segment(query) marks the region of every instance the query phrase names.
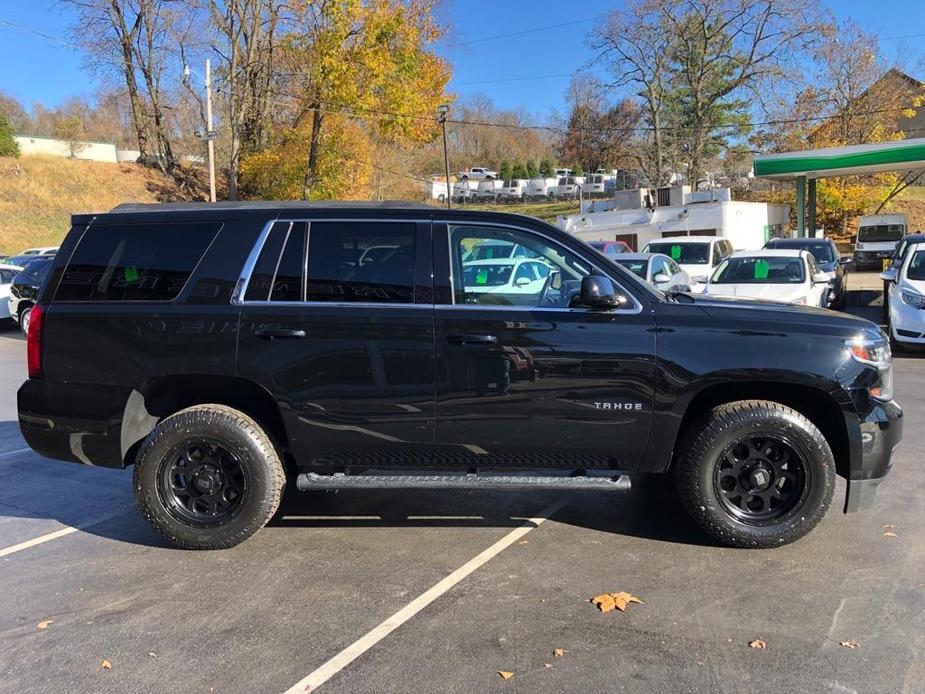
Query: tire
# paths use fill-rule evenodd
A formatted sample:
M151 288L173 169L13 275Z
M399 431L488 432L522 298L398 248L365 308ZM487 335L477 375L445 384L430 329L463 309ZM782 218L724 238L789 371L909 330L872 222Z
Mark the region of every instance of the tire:
M137 454L134 475L135 496L143 514L156 531L174 546L185 549L205 550L230 548L246 540L264 526L277 510L285 484L285 472L277 450L265 432L253 419L239 411L221 405L207 404L188 408L162 420L144 440ZM215 510L208 508L213 502L217 505ZM228 506L219 513L219 505Z
M31 316L32 307L31 306L21 310L19 316L18 320L20 328L24 335L28 335L28 329Z
M817 525L827 510L833 496L835 481L835 462L830 447L817 427L799 412L776 402L748 400L721 405L690 427L682 440L676 478L679 496L688 513L713 539L724 545L743 548L768 548L788 544L802 537ZM739 492L746 487L752 491Z

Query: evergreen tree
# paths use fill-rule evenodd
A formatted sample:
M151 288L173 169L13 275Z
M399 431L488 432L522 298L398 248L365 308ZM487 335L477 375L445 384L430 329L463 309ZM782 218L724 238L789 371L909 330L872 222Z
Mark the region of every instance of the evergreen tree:
M20 153L18 144L14 138L14 131L12 125L4 113L0 111L0 156L11 157L18 157Z

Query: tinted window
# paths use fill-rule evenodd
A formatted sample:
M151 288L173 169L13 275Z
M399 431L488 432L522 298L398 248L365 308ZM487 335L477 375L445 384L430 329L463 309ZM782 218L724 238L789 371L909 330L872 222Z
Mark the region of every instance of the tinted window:
M57 301L168 301L176 298L221 226L213 223L163 223L110 226L91 226L84 234L63 274L55 296Z
M308 301L412 303L415 257L415 225L410 223L356 222L312 222L310 227L308 254Z
M778 248L785 249L790 248L807 250L812 254L816 262L821 263L828 263L832 262L836 259L833 250L832 244L828 241L816 243L810 243L789 241L776 241L768 244L768 248Z
M625 259L617 257L613 260L643 279L647 279L646 275L647 267L647 261L642 259Z
M878 225L864 226L860 227L857 239L858 242L882 242L899 241L904 233L905 229L904 225L890 224L892 225Z
M303 301L303 274L305 254L305 223L294 223L289 233L283 253L279 261L274 278L272 291L270 297L270 301Z
M925 251L916 251L912 256L906 273L906 277L911 280L925 280Z
M18 275L16 277L16 282L22 284L27 284L33 286L40 286L44 280L53 264L49 261L47 262L39 262L31 264Z
M763 257L740 257L728 258L719 266L710 280L714 284L772 284L803 283L805 276L803 259L799 257L780 257L767 256Z
M272 282L280 259L280 254L287 237L290 226L290 222L281 222L275 224L266 240L250 277L245 295L245 300L252 301L268 301Z

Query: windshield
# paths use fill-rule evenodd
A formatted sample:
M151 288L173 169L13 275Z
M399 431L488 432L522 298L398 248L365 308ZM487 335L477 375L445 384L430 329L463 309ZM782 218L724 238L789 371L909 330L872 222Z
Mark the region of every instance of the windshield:
M702 243L661 241L648 243L643 252L652 253L661 253L668 256L680 264L709 264L710 252L710 243Z
M34 285L40 285L52 264L49 260L48 262L40 262L30 263L28 267L18 274L14 279L17 283L22 283Z
M804 263L800 257L780 257L767 256L763 257L744 257L728 258L721 263L710 280L710 284L775 284L802 283L804 279Z
M908 267L906 275L907 279L920 281L925 280L925 251L921 250L917 250L913 255Z
M903 236L905 229L904 225L898 224L885 225L860 226L857 241L862 243L875 242L890 242L899 241Z
M781 241L769 244L768 248L781 249L800 249L809 251L813 256L817 263L830 263L836 260L831 244L826 242L823 242L811 244L796 242Z
M646 279L647 261L638 259L621 259L617 257L613 260L643 279Z
M464 263L463 272L464 276L463 281L464 286L468 289L477 289L481 287L490 287L506 285L509 281L513 269L513 265L488 265L472 264L468 265Z
M498 258L508 258L512 256L514 249L514 244L510 243L484 243L475 246L465 253L463 259L464 262L476 260L482 260Z

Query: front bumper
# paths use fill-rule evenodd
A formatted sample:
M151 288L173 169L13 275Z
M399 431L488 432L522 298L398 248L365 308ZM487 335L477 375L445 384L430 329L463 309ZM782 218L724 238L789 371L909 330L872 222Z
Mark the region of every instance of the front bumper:
M893 250L883 250L879 251L854 251L854 264L857 266L874 266L881 267L884 258L891 258L894 252Z
M877 488L892 467L892 454L902 439L903 411L895 401L876 402L860 420L853 436L850 474L844 509L846 513L865 510L871 507L874 501Z

